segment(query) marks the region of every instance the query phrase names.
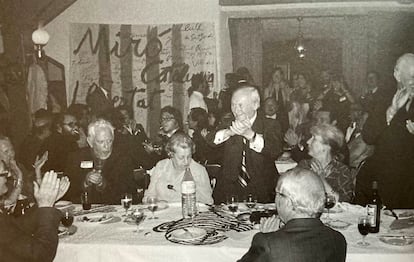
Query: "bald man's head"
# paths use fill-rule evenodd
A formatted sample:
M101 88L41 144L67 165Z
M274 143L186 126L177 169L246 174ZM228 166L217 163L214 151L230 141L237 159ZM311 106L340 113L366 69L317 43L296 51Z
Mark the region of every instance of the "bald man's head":
M236 90L233 94L231 101L231 109L234 115L237 120L243 120L246 118L251 119L255 114L260 105L260 96L257 88L250 86L245 86Z
M405 88L414 95L414 54L410 53L407 53L403 55L397 60L394 70L394 76L398 83L404 88Z

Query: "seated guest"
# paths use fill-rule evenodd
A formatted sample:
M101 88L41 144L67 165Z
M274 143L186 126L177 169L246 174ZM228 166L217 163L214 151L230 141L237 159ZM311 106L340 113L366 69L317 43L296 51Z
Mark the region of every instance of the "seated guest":
M177 109L171 106L166 106L161 109L160 122L160 128L159 139L154 143L145 143L144 147L147 153L151 154L151 161L153 166L160 160L168 157L168 156L165 150L165 146L171 136L178 131L183 130L183 120L181 112ZM159 145L159 147L153 146L157 144Z
M216 132L211 132L207 137L208 141L213 145L224 145L224 156L222 162L222 176L217 178L217 184L215 190L215 198L216 203L225 202L228 195L236 195L241 199L250 194L256 195L259 202L266 203L274 199L274 189L278 176L274 161L276 160L281 149L277 147L278 136L271 127L264 125L264 116L257 111L260 105L260 96L258 91L255 87L249 86L244 86L234 91L231 102L231 107L233 115L231 121L223 122Z
M48 170L63 171L66 163L67 157L71 152L77 151L80 147L78 140L80 139L79 132L79 128L77 120L74 116L68 113L63 113L57 116L55 129L51 135L45 141L39 153L42 154L48 150L48 161L44 164L43 170Z
M177 132L171 137L166 146L166 150L168 154L169 158L159 161L153 169L149 171L151 177L149 186L147 192L146 190L143 200L144 203L149 196L155 196L160 200L165 200L169 202L177 202L181 201L181 184L184 176L185 170L189 167L196 185L196 198L198 202L209 204L213 204L212 191L208 175L206 169L192 159L192 153L194 149L194 144L189 136L181 132Z
M266 119L273 119L280 124L277 125L281 126L278 129L279 132L285 133L289 127L289 123L288 114L284 111L279 111L279 108L277 103L275 99L271 97L268 98L267 97L263 103L263 109L265 116Z
M0 239L0 252L2 261L53 261L56 253L58 242L58 228L61 217L61 212L53 207L55 201L65 193L69 186L69 182L61 183L54 172L47 172L42 180L40 185L35 184L34 188L35 196L38 208L34 208L32 212L18 218L7 214L6 209L0 209L0 231L2 235ZM7 193L8 189L6 184L4 174L8 173L4 163L0 162L0 198Z
M132 193L136 192L133 179L133 166L131 158L116 147L113 151L114 128L108 121L100 119L88 125L88 135L87 140L90 148L84 148L72 153L69 157L65 171L65 174L70 178L72 185L65 198L76 203L80 203L80 196L82 191L87 191L92 203L118 204L122 193Z
M222 150L217 150L220 148L214 148L210 146L207 142L205 138L208 132L208 115L206 111L201 108L193 108L190 112L188 118L189 127L193 132L192 136L192 140L195 146L195 151L193 154L193 159L197 162L202 164L209 163L220 163L222 155Z
M325 197L324 187L322 182L317 175L310 171L299 168L295 168L280 177L276 189L276 195L275 202L281 221L286 225L277 231L277 228L263 230L254 236L250 249L238 262L288 261L313 261L328 262L345 261L347 244L344 236L340 233L323 224L319 219L320 215L324 209Z
M52 113L44 109L40 109L34 113L33 120L33 126L31 132L24 140L20 147L17 157L18 161L23 164L26 170L32 170L32 166L35 161L36 157L40 152L43 144L46 139L51 135L52 131Z
M121 150L132 158L134 163L134 168L144 167L145 169L149 169L153 167L153 165L150 165L150 158L149 154L145 151L143 142L144 143L148 138L142 125L136 122L132 117L131 110L126 106L120 106L113 109L111 122L115 129L114 147L121 147L120 151Z
M354 186L353 182L354 178L349 168L341 162L334 158L344 143L344 137L341 131L333 125L323 124L321 125L313 126L310 131L313 136L307 141L308 147L308 153L313 158L309 159L303 160L297 165L300 167L311 170L320 176L325 185L325 189L328 194L334 194L339 201L344 202L349 202L353 199Z
M4 136L0 136L0 160L5 166L9 171L8 175L10 176L9 182L13 182L9 186L9 192L4 200L5 203L11 204L15 204L20 194L22 194L31 198L33 195L33 187L32 185L35 180L34 173L26 171L24 167L18 164L15 159L15 151L13 146L9 138Z

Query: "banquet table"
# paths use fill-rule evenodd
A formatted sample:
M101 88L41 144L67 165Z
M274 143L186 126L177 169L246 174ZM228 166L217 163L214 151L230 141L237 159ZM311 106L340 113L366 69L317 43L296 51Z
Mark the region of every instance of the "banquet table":
M207 245L185 245L169 242L165 236L165 232L156 232L152 229L161 223L181 219L181 209L179 203L169 203L168 208L154 212L159 219L148 219L150 212L146 210L147 219L140 224L140 232L134 232L138 226L123 222L122 216L124 209L120 206L116 206L116 211L111 214L116 218L106 223L90 223L80 221L79 217L75 218L74 226L78 229L73 235L65 235L60 238L56 256L54 261L86 261L90 262L99 261L181 261L236 261L244 255L250 246L253 235L259 231L257 229L241 232L231 230L224 233L228 238L219 243ZM407 234L414 235L414 227L403 230L391 231L389 227L395 218L390 216L382 215L380 233L368 235L365 240L371 244L366 247L361 247L356 244L361 238L357 228L357 220L358 216L366 214L366 208L346 203L339 203L330 214L330 221L338 220L350 224L348 228L338 229L345 237L348 245L347 250L347 261L357 262L361 261L414 261L414 244L403 246L396 246L383 243L379 240L379 236L386 234ZM207 211L207 207L200 206L200 212ZM328 219L324 213L321 218L325 223ZM81 209L80 205L75 205L75 209ZM143 207L135 205L131 208Z

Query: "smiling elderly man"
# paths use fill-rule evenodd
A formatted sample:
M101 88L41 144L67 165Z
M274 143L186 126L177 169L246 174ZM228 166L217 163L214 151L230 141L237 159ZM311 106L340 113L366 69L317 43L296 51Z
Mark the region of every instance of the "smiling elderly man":
M90 148L85 148L73 153L69 158L67 166L65 170L65 175L69 176L73 184L65 198L76 203L80 203L80 196L82 191L87 191L90 199L92 203L97 203L118 204L122 193L134 193L133 167L131 158L123 152L112 147L114 138L114 127L107 121L101 119L91 123L88 127L88 135L87 140Z
M280 219L286 225L278 230L275 216L261 222L261 233L257 233L254 237L249 251L238 262L268 262L266 261L301 262L317 261L324 262L341 262L345 261L346 255L346 242L344 236L340 233L323 224L319 218L324 208L325 198L325 192L323 183L319 177L311 171L299 168L295 168L281 176L276 187L276 196L275 201Z
M265 203L273 201L274 197L274 187L278 178L278 174L274 162L281 151L278 146L280 139L272 126L266 126L264 120L264 116L257 111L260 105L260 98L258 90L254 87L250 86L246 86L238 89L233 93L231 101L231 109L234 116L234 121L229 125L223 125L219 130L208 135L208 140L216 145L224 144L224 155L222 167L222 174L218 179L214 194L214 198L216 203L224 202L229 195L237 195L241 201L249 194L256 195L259 202Z

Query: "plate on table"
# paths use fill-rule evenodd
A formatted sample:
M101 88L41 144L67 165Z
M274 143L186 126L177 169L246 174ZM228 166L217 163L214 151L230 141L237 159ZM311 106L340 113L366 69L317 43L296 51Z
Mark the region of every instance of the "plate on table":
M73 235L77 231L77 227L74 225L72 225L68 228L61 226L59 226L58 231L58 236L60 237L69 235Z
M59 200L61 201L56 202L54 206L59 209L64 208L73 204L71 201Z
M414 243L414 236L412 235L382 235L384 236L379 236L380 241L382 241L382 242L390 245L401 246L409 245L413 243Z
M160 200L159 202L158 200L158 207L155 212L162 210L167 209L169 206L168 202L164 200ZM144 204L143 207L143 208L147 209L145 208L148 208L148 204Z
M336 213L340 213L344 212L344 210L340 205L336 204L334 207L329 210L329 213L332 214ZM324 208L324 212L323 210L324 213L328 213L328 209Z
M100 215L97 214L93 215L86 215L78 218L78 220L82 222L97 223L104 223L109 221L113 219L114 217L114 216L110 214L106 214Z
M239 202L238 204L237 211L234 212L235 213L243 213L249 211L249 209L243 202ZM222 204L222 210L226 212L233 213L231 210L230 212L229 204Z
M333 220L326 223L326 224L332 228L337 229L346 229L352 224L345 221L339 220Z
M187 228L183 228L177 229L172 232L171 233L171 238L172 238L176 240L186 241L190 241L199 240L206 236L207 232L205 229L196 227L185 227Z

